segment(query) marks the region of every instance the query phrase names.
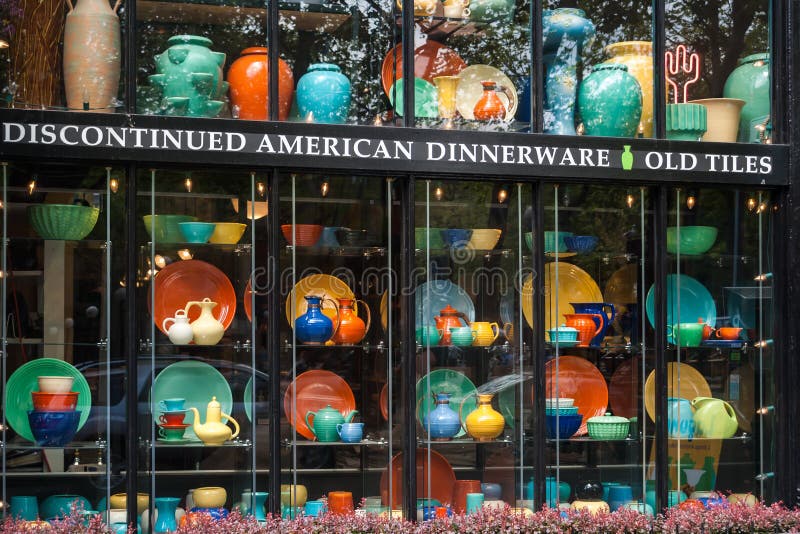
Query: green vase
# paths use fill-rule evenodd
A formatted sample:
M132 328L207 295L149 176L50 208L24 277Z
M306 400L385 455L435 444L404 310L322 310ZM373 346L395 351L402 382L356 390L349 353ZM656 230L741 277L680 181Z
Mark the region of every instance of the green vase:
M636 134L640 121L642 110L642 91L636 79L628 73L627 65L610 63L594 66L590 75L581 83L578 94L578 107L586 135L618 137L632 137Z
M729 75L724 86L723 93L724 98L734 98L744 100L746 103L741 111L740 123L738 137L738 142L759 142L760 138L757 126L765 123L769 117L770 111L770 53L760 53L747 56L739 60L739 66Z
M632 145L624 145L623 147L624 151L621 155L621 162L623 170L631 170L633 166L633 162L634 158L632 153L630 151Z
M666 109L666 130L667 138L672 140L699 141L707 128L707 109L701 104L682 103L678 104L667 104Z

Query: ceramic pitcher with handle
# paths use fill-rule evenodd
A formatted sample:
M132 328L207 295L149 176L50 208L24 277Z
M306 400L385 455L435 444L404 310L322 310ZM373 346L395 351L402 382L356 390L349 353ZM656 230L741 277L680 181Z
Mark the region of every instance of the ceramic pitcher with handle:
M201 309L201 315L191 323L194 343L198 345L215 345L222 339L225 329L222 323L213 316L212 310L218 305L209 298L205 298L201 301L192 301L188 302L184 311L188 315L190 309L194 306L199 306Z
M696 433L703 437L723 439L732 437L736 432L738 428L738 421L732 407L726 402L720 399L705 397L696 397L690 402L694 410L694 418Z
M602 322L601 329L590 341L590 346L596 347L601 345L609 326L613 323L616 317L616 310L613 304L600 302L596 303L570 303L577 314L585 314L600 315Z

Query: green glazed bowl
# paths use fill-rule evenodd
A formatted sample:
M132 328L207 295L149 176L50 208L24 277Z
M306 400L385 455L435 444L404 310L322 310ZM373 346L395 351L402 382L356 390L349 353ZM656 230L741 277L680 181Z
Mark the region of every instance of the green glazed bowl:
M544 231L544 253L565 252L569 250L565 242L565 238L568 237L573 236L573 232L564 232ZM524 238L529 250L533 251L532 234L531 232L525 232Z
M436 228L432 227L427 229L429 236L426 236L426 228L415 228L415 249L425 250L426 246L426 240L429 240L430 249L444 249L444 244L441 233L442 228Z
M710 226L682 226L680 229L680 241L678 241L678 227L667 227L667 251L672 254L678 254L678 243L680 246L680 254L685 255L698 255L703 254L709 250L714 244L718 233L718 229Z
M80 240L87 236L92 230L97 222L99 214L99 208L78 205L56 204L41 204L28 207L28 217L35 231L44 239L57 240Z
M186 222L197 222L197 217L182 215L144 215L143 219L145 227L151 238L158 243L181 243L185 241L184 234L181 232L179 224Z

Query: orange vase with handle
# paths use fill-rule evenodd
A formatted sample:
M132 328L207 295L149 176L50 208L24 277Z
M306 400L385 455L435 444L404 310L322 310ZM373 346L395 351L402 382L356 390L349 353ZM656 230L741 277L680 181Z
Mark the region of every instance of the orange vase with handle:
M603 323L602 316L598 314L565 314L566 326L574 328L578 330L578 335L579 347L584 347L588 346L593 338L599 334L603 327Z
M497 91L503 92L509 100L509 108L513 109L516 103L512 92L506 88L498 85L495 81L488 80L481 82L483 89L483 94L476 103L473 109L474 118L481 121L504 120L507 113L506 107L498 96Z
M371 324L371 315L369 307L363 300L343 298L338 299L339 311L339 326L333 338L334 343L340 345L351 345L356 344L362 341L369 329ZM366 324L357 314L353 305L358 302L366 312L367 319Z
M448 304L447 306L440 311L440 315L433 318L435 322L437 330L443 331L439 344L443 346L452 345L450 327L458 328L463 326L461 322L462 320L466 326L471 326L464 313L457 310Z

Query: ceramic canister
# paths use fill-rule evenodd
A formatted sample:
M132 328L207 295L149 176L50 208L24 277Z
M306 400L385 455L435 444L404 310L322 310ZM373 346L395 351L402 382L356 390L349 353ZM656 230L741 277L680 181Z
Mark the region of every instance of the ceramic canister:
M634 137L637 133L642 111L642 92L636 79L629 73L627 65L610 63L595 65L591 73L580 85L578 93L578 109L587 135L618 137Z
M310 65L306 74L301 77L297 84L296 95L298 109L301 119L309 122L326 123L346 123L351 101L351 87L350 80L342 74L339 66L327 63L319 63Z

